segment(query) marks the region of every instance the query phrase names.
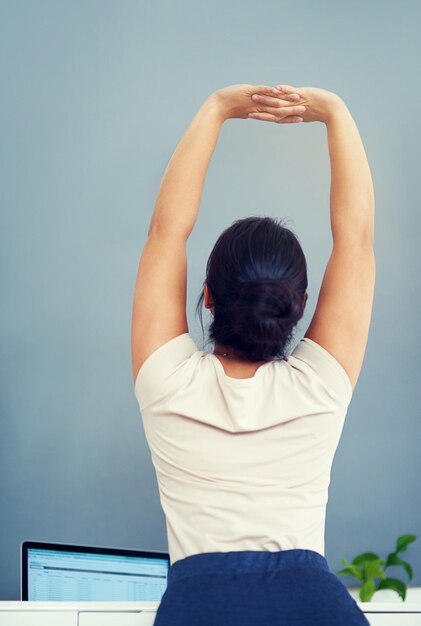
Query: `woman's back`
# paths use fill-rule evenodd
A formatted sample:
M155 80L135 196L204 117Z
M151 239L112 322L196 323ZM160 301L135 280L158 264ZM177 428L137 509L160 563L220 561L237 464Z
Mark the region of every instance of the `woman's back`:
M344 369L329 353L309 339L302 338L287 360L274 360L261 365L252 377L240 378L228 376L217 356L200 350L187 332L163 345L146 360L139 371L135 389L158 481L161 503L167 519L170 563L194 554L230 550L266 550L273 551L297 548L311 549L324 555L324 523L331 467L352 393L351 383Z

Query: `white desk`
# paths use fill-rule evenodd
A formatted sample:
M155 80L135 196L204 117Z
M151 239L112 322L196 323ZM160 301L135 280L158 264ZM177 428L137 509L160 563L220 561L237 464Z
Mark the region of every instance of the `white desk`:
M0 604L0 626L152 626L155 620L156 610L159 603L155 602L80 602L4 601ZM371 626L421 626L421 602L371 602L365 603L357 602L369 621Z
M158 602L60 602L38 601L2 601L0 605L0 626L153 626L155 618Z

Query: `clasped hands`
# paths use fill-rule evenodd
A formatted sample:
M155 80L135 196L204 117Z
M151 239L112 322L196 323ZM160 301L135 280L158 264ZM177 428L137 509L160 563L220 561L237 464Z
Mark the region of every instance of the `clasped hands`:
M304 121L303 115L306 110L305 101L291 85L278 85L274 87L261 85L237 84L219 89L212 94L224 120L235 118L246 119L250 118L284 124Z

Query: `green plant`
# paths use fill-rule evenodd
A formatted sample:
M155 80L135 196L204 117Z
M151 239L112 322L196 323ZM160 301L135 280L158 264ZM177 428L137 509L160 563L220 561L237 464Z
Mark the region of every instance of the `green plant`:
M399 565L404 568L407 573L410 580L412 580L413 574L412 568L409 564L398 557L398 553L406 550L409 543L413 542L417 539L417 535L405 534L398 537L396 543L396 550L388 555L386 560L382 559L376 554L368 552L357 555L350 564L345 558L341 558L341 562L347 566L343 569L338 571L337 574L346 574L358 579L361 583L359 594L361 602L368 602L376 591L382 589L391 589L397 592L404 602L407 588L404 582L396 578L391 578L386 575L385 569L390 566L394 566ZM377 586L374 580L376 577L381 579ZM380 568L384 564L384 569Z

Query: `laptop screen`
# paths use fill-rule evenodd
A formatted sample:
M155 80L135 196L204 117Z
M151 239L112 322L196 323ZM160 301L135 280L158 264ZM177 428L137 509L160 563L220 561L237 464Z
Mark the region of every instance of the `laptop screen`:
M166 589L169 566L169 558L167 553L138 551L110 548L94 548L86 546L66 546L58 544L36 544L36 542L22 542L22 600L41 601L160 601Z

